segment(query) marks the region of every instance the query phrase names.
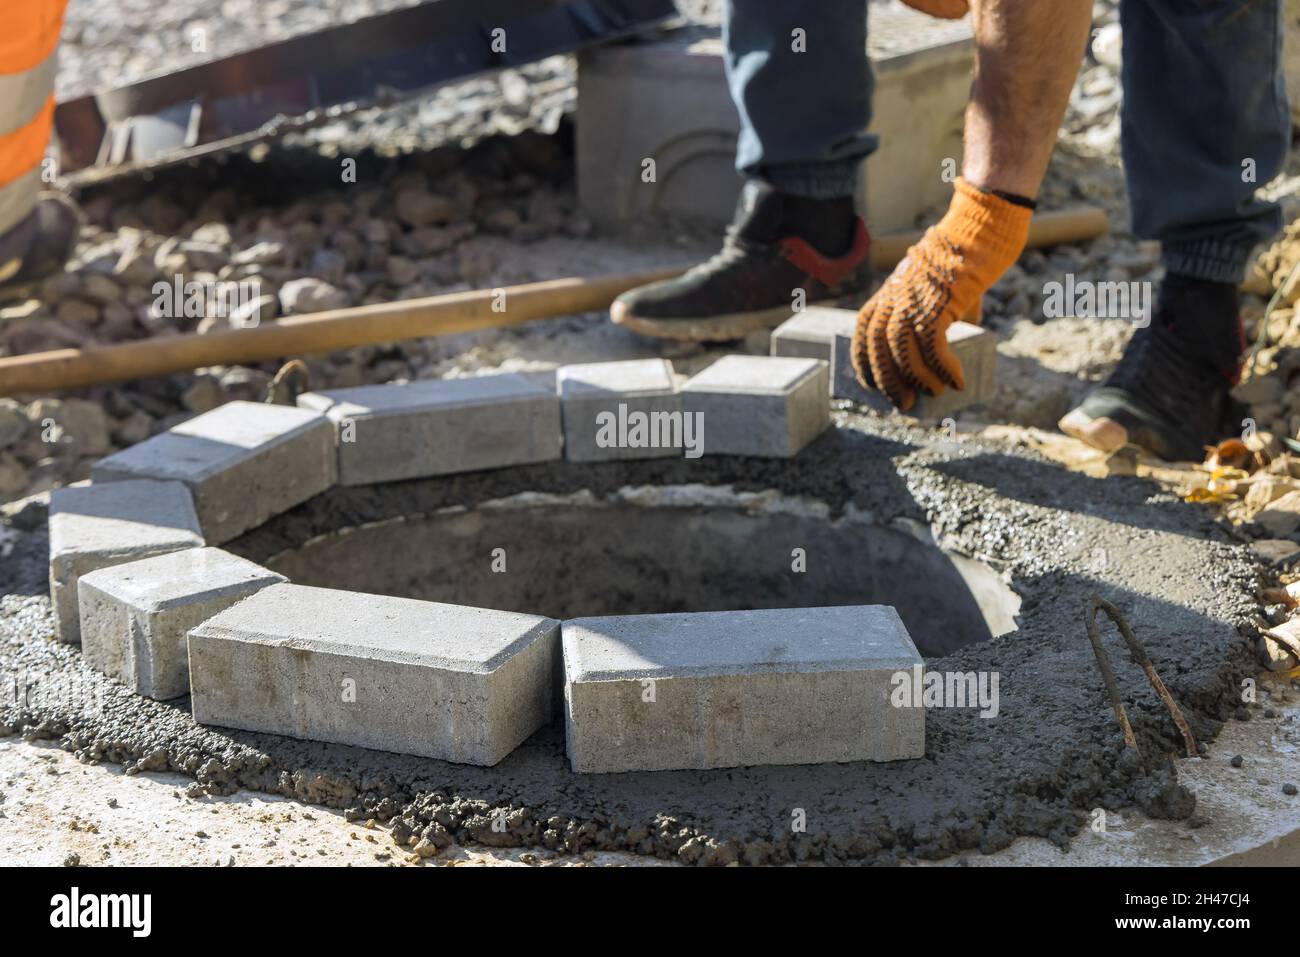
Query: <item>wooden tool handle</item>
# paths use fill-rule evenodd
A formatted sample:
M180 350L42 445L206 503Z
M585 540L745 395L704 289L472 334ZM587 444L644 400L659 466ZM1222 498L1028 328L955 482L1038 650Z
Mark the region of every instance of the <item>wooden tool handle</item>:
M516 325L534 320L606 309L619 294L641 285L680 274L686 265L639 273L593 278L567 278L494 289L470 291L293 316L250 328L223 330L204 335L174 335L85 349L64 349L0 359L0 395L33 394L157 376L204 367L253 363L307 354L329 353L359 346ZM1038 246L1084 241L1105 233L1109 226L1104 212L1094 207L1035 215L1028 244ZM922 232L875 237L871 254L874 267L892 269Z

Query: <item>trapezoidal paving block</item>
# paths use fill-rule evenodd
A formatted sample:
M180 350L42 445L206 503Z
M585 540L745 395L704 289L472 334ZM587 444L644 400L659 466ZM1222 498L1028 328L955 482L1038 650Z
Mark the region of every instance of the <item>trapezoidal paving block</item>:
M813 358L832 363L834 354L834 343L837 336L852 336L857 314L853 310L815 306L809 306L794 313L773 331L770 340L770 352L771 356ZM831 390L834 395L835 377L832 365Z
M831 364L830 389L834 398L851 400L885 412L893 408L887 399L875 390L865 388L858 382L851 358L852 338L858 315L856 310L817 306L810 306L794 314L773 332L770 346L772 355L827 359ZM947 332L948 344L962 364L967 386L962 390L946 389L941 396L918 395L916 404L908 414L919 419L941 419L955 414L965 408L988 402L996 392L997 338L993 331L965 322L955 322Z
M575 772L611 772L858 761L889 761L921 757L924 753L924 707L895 707L890 698L898 674L912 681L912 669L924 664L895 610L887 606L843 606L839 607L604 617L564 621L562 628L567 748Z
M203 533L209 544L222 544L334 485L337 477L334 431L327 417L301 408L234 400L97 462L91 472L96 483L132 478L146 478L181 481L190 488Z
M80 643L78 588L80 578L89 572L170 552L203 546L204 541L189 489L178 481L131 480L67 487L51 491L48 524L50 550L49 567L50 592L58 640L69 643Z
M915 404L906 414L916 419L937 420L952 416L964 409L990 401L996 391L996 335L990 330L965 322L954 322L947 331L947 340L950 348L962 366L966 387L961 390L946 388L938 397L918 392ZM848 399L886 411L894 408L881 393L864 387L858 382L851 360L852 329L845 333L837 333L833 340L832 389L834 397Z
M399 384L368 386L306 394L299 397L298 406L326 414L337 432L338 466L341 485L357 485L450 474L556 460L562 451L559 401L553 392L518 374L499 374L459 379L425 380Z
M187 631L208 618L265 587L287 580L283 576L215 547L187 549L91 572L80 579L79 596L83 658L94 668L116 678L141 695L162 701L177 697L189 691Z
M567 365L557 371L557 388L561 401L566 461L582 462L670 457L680 457L690 441L671 362L663 359L644 359Z
M269 586L189 631L189 659L193 715L201 723L488 766L495 764L553 717L553 688L559 653L559 622L540 616L289 584Z
M704 454L742 455L785 458L794 456L830 426L828 393L829 365L818 359L730 355L720 359L688 381L682 391L684 412L698 416Z

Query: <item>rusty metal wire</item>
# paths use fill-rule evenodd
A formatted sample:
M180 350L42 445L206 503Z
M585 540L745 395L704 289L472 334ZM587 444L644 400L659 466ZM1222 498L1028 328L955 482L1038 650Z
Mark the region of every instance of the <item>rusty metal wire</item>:
M1101 643L1097 621L1098 611L1104 611L1117 627L1125 642L1173 719L1183 737L1188 758L1198 754L1197 742L1181 711L1161 679L1143 645L1138 641L1126 619L1115 605L1095 594L1086 616L1087 632L1117 721L1122 731L1127 747L1140 751L1123 703L1109 658Z
M293 405L298 396L309 390L309 369L300 359L291 359L282 365L268 385L264 399L264 403Z

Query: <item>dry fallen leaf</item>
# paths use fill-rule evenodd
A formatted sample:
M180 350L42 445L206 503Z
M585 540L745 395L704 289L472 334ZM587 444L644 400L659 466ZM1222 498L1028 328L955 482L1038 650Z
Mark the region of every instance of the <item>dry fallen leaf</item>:
M1263 634L1282 645L1295 655L1300 656L1300 619L1291 619L1278 626L1264 630Z
M1239 467L1219 466L1212 470L1208 484L1211 491L1236 493L1238 489L1238 483L1247 482L1250 477L1249 473Z
M1269 671L1277 673L1286 673L1297 668L1300 658L1286 646L1266 634L1261 634L1258 644L1258 650L1261 661Z
M1205 486L1193 488L1184 495L1186 501L1196 503L1219 503L1235 501L1239 498L1239 484L1249 480L1249 474L1241 468L1219 466L1212 469Z
M1205 463L1206 467L1212 470L1222 467L1239 468L1246 464L1251 455L1251 451L1241 439L1231 438L1221 442L1210 450Z
M1211 490L1208 486L1194 487L1183 496L1185 501L1191 503L1211 504L1227 502L1235 499L1234 495L1224 495Z

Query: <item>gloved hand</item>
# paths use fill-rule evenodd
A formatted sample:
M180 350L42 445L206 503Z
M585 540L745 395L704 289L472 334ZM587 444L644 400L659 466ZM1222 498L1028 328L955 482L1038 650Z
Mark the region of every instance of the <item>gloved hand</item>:
M966 15L970 7L969 0L902 0L905 4L919 11L938 18L947 19L960 19Z
M965 385L962 367L947 343L947 331L953 322L977 315L982 296L1018 258L1027 240L1032 210L977 188L958 178L948 212L937 225L929 229L860 312L852 342L852 361L860 382L883 393L904 412L914 405L918 389L939 396L947 385L960 390Z

